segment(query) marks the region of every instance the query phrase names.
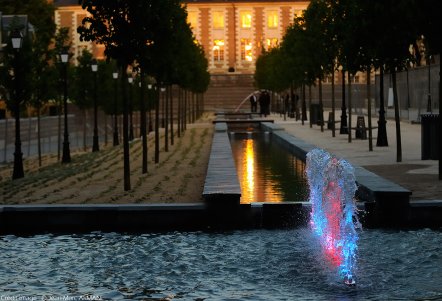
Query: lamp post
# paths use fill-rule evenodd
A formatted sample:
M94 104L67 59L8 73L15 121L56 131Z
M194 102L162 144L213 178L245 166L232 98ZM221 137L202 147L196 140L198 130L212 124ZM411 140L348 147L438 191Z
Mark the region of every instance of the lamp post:
M93 143L92 152L93 152L99 151L99 145L98 130L97 119L98 119L97 115L98 111L97 104L97 77L98 65L96 59L93 59L91 63L91 69L94 75L94 122L93 139Z
M67 92L67 66L69 58L68 50L64 50L60 55L60 59L63 65L63 69L64 89L63 99L64 111L64 139L63 144L62 163L70 163L71 161L69 143L68 125L68 121Z
M118 86L118 82L117 84L118 77L118 73L116 70L112 75L115 81L114 88L115 86L114 101L114 124L113 131L114 129L113 136L113 146L115 146L119 145L118 125L117 110L118 112L118 90L117 92Z
M15 126L15 141L14 162L12 179L24 178L23 160L22 156L20 132L20 104L21 100L19 94L20 89L20 85L19 78L20 80L19 61L19 51L22 47L23 37L20 31L16 30L11 33L11 40L12 46L14 50L14 85L15 83L14 92L14 104Z
M385 111L384 90L384 66L380 66L380 72L379 77L380 81L379 85L380 89L379 93L380 93L379 107L378 128L377 141L376 145L377 147L381 147L388 146L388 143L386 126L387 120L386 122Z
M133 79L132 75L129 75L128 77L129 89L129 141L135 140L134 139L133 118L133 108L132 91Z

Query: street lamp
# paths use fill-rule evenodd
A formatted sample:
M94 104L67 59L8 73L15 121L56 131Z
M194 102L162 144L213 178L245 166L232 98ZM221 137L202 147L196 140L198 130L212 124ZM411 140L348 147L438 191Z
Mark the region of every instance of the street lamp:
M62 163L67 163L71 162L69 143L68 125L68 121L67 117L68 113L67 100L67 66L69 59L69 54L67 50L68 49L64 49L62 53L60 53L60 61L61 61L63 65L64 91L63 99L64 109L64 139L63 144Z
M129 90L129 139L131 142L134 138L133 119L133 101L132 96L133 98L132 91L133 78L131 74L128 76Z
M23 160L22 157L20 133L20 104L21 100L19 95L19 91L21 90L19 79L20 79L20 71L18 67L19 63L19 51L22 46L23 36L19 30L16 30L11 33L11 43L14 50L14 81L15 85L14 94L14 104L15 126L15 141L14 162L12 179L24 178Z
M115 87L114 100L114 124L113 141L113 145L115 146L119 145L118 125L117 113L118 109L118 96L117 98L118 93L117 88L118 90L118 86L117 82L116 82L114 86ZM118 71L116 71L112 73L112 75L114 80L117 81L118 78Z
M11 32L11 41L13 49L17 49L15 50L21 49L23 41L23 36L20 30L15 30Z
M97 75L98 67L97 60L93 59L91 63L92 74L93 72L94 74L94 134L92 146L92 152L97 152L101 149L98 143L98 126L97 124L98 120L97 114L98 116L97 96Z

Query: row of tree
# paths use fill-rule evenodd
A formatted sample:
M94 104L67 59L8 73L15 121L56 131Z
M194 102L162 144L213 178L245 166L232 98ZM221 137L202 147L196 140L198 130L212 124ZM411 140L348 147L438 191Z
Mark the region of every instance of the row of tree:
M116 116L123 113L124 185L125 190L130 190L129 141L133 136L129 121L132 110L139 110L141 118L141 131L143 150L143 173L147 173L147 110L156 110L155 160L159 161L159 138L158 129L160 96L167 109L161 118L166 119L166 151L168 146L169 123L172 144L174 135L171 120L173 118L172 85L181 87L178 96L178 136L185 127L185 122L201 112L201 95L207 88L210 78L207 68L207 62L202 47L198 45L187 22L187 11L177 0L157 1L114 1L78 1L90 14L78 29L82 40L94 41L105 46L106 62L98 62L98 73L91 72L92 54L85 50L78 58L78 63L67 65L67 75L69 86L69 100L77 105L83 111L93 106L95 98L104 112ZM46 101L61 100L63 82L62 72L64 67L57 56L62 52L70 50L71 46L67 28L62 28L56 33L54 21L54 6L44 0L23 1L1 0L3 13L12 15L27 14L35 29L35 35L24 35L24 45L19 51L12 49L11 43L7 44L1 57L0 72L0 85L9 110L27 105L33 106L39 114ZM119 144L117 122L114 122L114 145ZM8 31L23 30L23 26L13 22ZM185 116L191 103L197 110L192 116ZM118 72L118 95L112 74ZM133 88L128 89L128 78L133 78ZM16 120L20 121L17 113Z
M384 72L389 72L392 76L396 126L397 148L397 162L402 160L397 90L396 85L396 72L406 69L418 59L410 50L410 46L416 45L417 40L423 39L426 46L426 56L440 54L441 44L441 35L440 16L441 2L436 0L378 0L374 1L362 0L312 0L303 15L294 19L294 23L287 30L280 46L265 53L257 59L255 77L257 85L262 88L280 92L290 87L302 87L315 85L316 80L319 84L319 100L322 111L321 83L325 76L332 75L332 91L334 91L334 75L337 70L342 70L343 80L346 72L349 78L359 72L367 72L367 85L370 85L370 73L374 68L380 71L382 81ZM380 82L380 115L377 146L388 146L385 122L383 83ZM351 107L351 95L347 95L350 109ZM349 108L349 126L351 126L351 112ZM334 94L332 102L334 121ZM352 131L348 131L350 143ZM370 101L370 94L366 97ZM372 108L369 102L368 109ZM371 121L371 115L367 120Z
M129 106L126 88L128 70L136 70L140 78L141 96L144 95L146 76L152 77L161 88L166 87L166 112L169 112L171 102L167 100L171 98L170 86L175 84L185 89L197 92L204 92L207 88L210 78L207 68L207 62L202 47L197 44L187 20L187 13L181 4L179 0L150 1L142 0L129 1L119 0L80 0L83 9L88 11L91 15L85 18L78 30L81 40L94 42L105 46L105 54L107 58L115 60L120 70L123 114L124 183L124 190L130 190L129 129L129 122L128 118ZM147 143L146 130L145 109L143 105L140 106L143 150L143 166L147 165ZM155 107L156 118L155 144L157 150L159 141L158 126L158 100ZM168 122L168 113L165 117L166 129ZM166 131L166 141L168 141L168 131ZM143 167L143 172L148 170ZM144 104L144 100L139 103Z

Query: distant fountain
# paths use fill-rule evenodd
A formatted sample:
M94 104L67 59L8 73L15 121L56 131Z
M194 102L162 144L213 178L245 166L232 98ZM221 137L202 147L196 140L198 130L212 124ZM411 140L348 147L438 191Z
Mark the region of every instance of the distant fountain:
M333 157L325 151L320 149L314 149L307 154L306 167L306 171L310 192L309 198L312 205L311 218L310 222L314 233L318 236L324 256L332 267L336 268L344 283L348 285L355 285L356 256L358 235L356 229L361 226L356 215L356 207L354 199L355 192L357 188L355 182L354 169L347 161Z

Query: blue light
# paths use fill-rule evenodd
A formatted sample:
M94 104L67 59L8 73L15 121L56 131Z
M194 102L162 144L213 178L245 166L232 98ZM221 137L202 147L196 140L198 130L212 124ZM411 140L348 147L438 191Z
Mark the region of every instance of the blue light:
M306 172L310 190L309 199L312 205L311 218L310 222L313 232L318 236L324 255L337 269L342 280L349 285L355 285L356 256L358 236L356 228L360 228L360 224L357 219L354 195L357 188L353 168L347 161L333 157L326 151L319 149L314 149L307 154L306 167Z

